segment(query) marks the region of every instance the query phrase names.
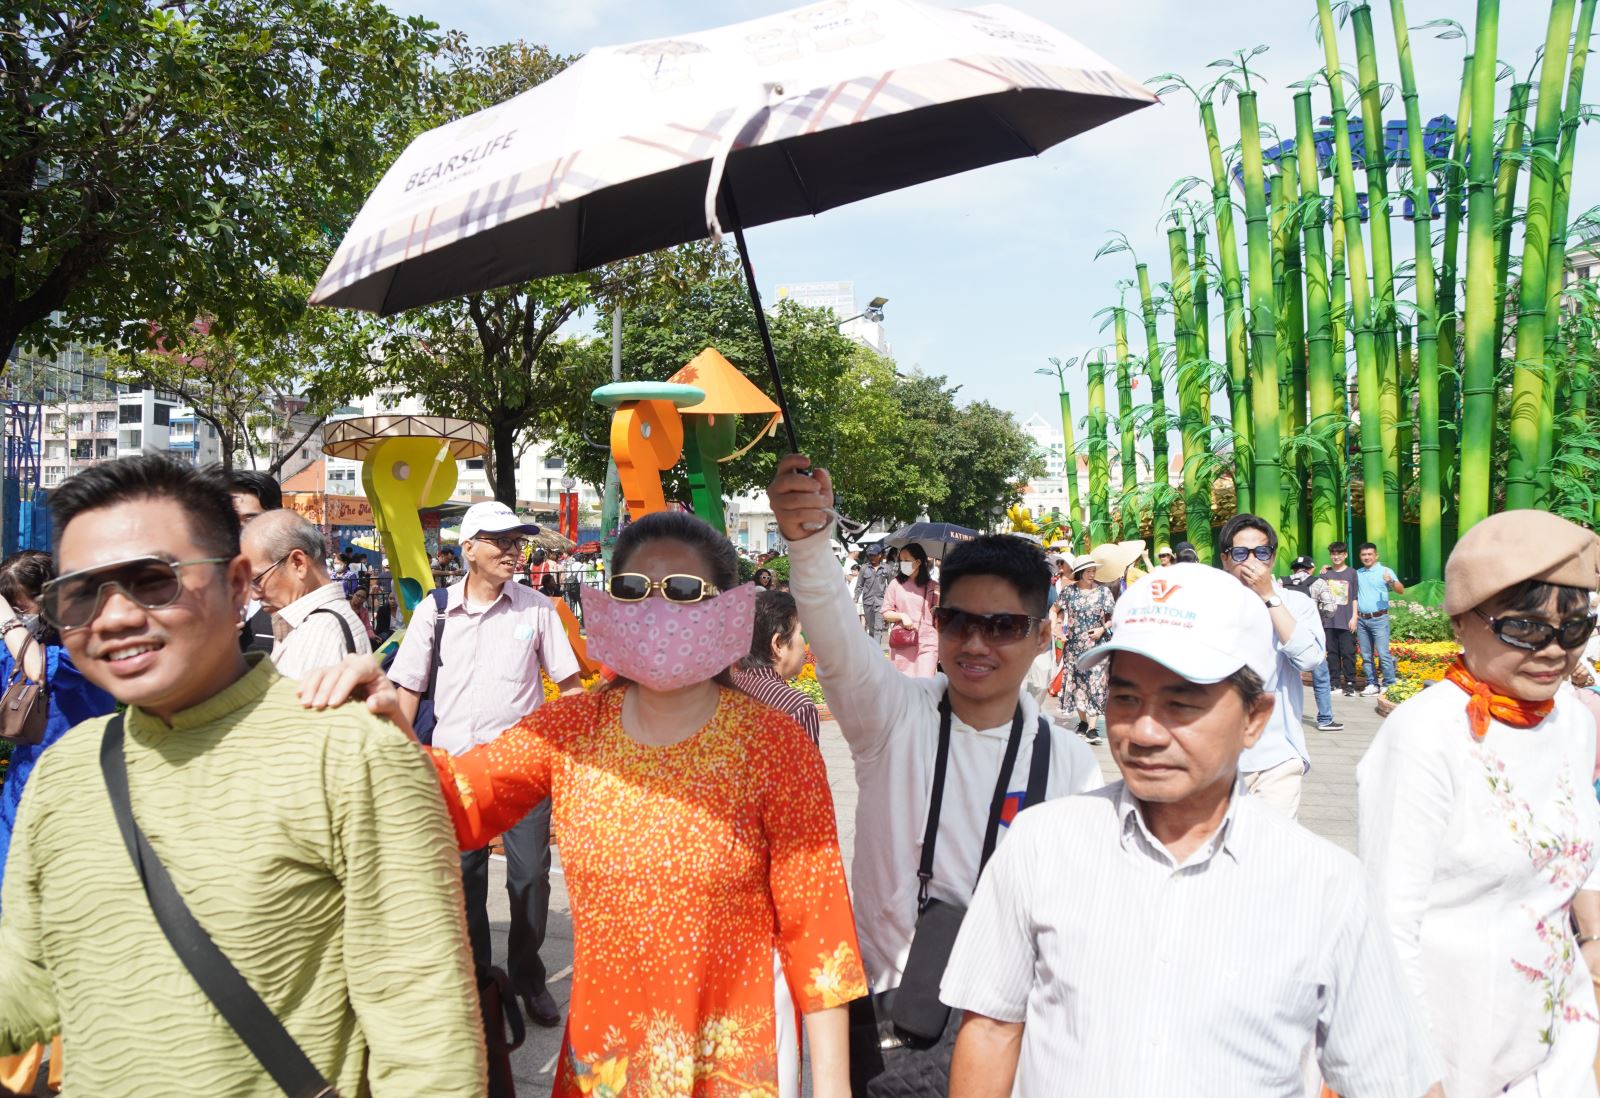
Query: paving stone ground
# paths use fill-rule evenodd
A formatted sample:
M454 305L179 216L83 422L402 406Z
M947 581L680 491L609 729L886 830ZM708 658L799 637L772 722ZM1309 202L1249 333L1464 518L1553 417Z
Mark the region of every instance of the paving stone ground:
M1319 732L1308 723L1316 709L1310 688L1305 689L1305 710L1308 717L1307 740L1313 763L1303 787L1299 822L1318 834L1353 852L1356 840L1355 793L1355 767L1380 725L1371 699L1334 696L1334 716L1346 726L1342 732ZM850 864L854 845L854 819L857 794L848 748L835 722L827 721L822 727L822 747L835 804L842 850L847 868ZM560 871L558 852L553 884L549 930L543 954L551 977L550 988L564 1010L570 996L572 953L570 906ZM519 1096L540 1096L550 1094L562 1031L530 1027L528 1041L513 1056ZM503 884L505 864L498 858L491 863L490 911L497 963L504 965L508 912ZM1095 750L1108 781L1117 778L1116 767L1104 743Z

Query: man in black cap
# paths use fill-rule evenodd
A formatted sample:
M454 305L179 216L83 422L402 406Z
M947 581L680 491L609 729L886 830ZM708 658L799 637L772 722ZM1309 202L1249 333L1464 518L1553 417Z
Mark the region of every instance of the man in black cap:
M1330 622L1338 604L1326 580L1316 575L1316 565L1312 557L1301 555L1291 563L1291 576L1283 581L1283 586L1304 593L1316 603L1326 636L1331 630ZM1312 671L1314 693L1317 709L1317 728L1321 731L1338 731L1343 729L1343 724L1334 719L1331 702L1330 652Z
M861 607L866 632L876 640L881 641L884 625L882 610L886 590L891 574L883 562L884 552L882 545L877 543L865 547L866 562L862 567L855 586L854 595Z

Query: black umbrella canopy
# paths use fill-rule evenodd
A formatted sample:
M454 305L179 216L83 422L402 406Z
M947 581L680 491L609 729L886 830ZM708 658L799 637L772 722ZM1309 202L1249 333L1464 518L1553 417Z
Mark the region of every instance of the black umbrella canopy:
M941 559L949 549L959 544L972 541L980 535L977 531L945 522L916 522L903 527L882 539L882 544L899 548L914 543L920 545L930 558Z

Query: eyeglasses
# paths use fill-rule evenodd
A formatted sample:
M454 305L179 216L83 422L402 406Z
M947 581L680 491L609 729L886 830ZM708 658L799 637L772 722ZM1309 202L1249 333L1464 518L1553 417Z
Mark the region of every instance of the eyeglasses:
M515 536L502 536L476 535L472 540L492 545L502 553L515 553L519 554L525 550L529 544L529 540L525 537Z
M1558 626L1540 620L1515 617L1493 618L1478 610L1474 610L1501 642L1509 646L1530 651L1540 651L1554 640L1562 650L1570 651L1583 647L1594 632L1597 619L1593 616L1576 617L1565 620Z
M290 553L279 559L260 573L252 576L250 580L250 586L253 591L260 592L267 576L289 559Z
M987 643L999 644L1016 643L1028 637L1040 622L1040 618L1014 613L979 614L952 607L936 607L933 612L934 624L940 634L955 633L963 638L971 632L978 632Z
M682 574L669 575L657 582L640 573L620 573L611 577L608 583L608 593L614 600L628 602L639 602L649 597L653 591L659 590L664 598L674 603L695 603L719 594L719 589L697 576Z
M1228 559L1237 564L1243 563L1253 555L1258 561L1265 562L1271 561L1275 555L1275 546L1262 545L1251 548L1236 545L1223 551Z
M142 557L64 575L44 585L37 601L43 617L63 633L87 626L94 620L111 591L115 589L143 609L156 610L173 605L183 592L178 570L190 566L230 563L231 557L218 557L174 562L155 557Z

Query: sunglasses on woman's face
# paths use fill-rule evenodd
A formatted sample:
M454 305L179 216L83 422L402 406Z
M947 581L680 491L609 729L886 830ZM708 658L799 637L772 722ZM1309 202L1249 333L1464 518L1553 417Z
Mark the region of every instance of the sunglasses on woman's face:
M1265 562L1271 561L1275 555L1275 548L1266 545L1252 547L1235 546L1224 550L1225 555L1235 564L1242 564L1253 555L1258 561Z
M1012 644L1027 638L1042 619L1026 615L1011 613L979 614L952 607L936 607L933 612L934 624L939 633L946 635L953 633L964 639L971 631L980 634L986 642L993 644Z
M620 573L611 577L608 584L608 594L616 601L635 602L642 601L650 596L653 591L660 591L663 598L676 603L695 603L719 594L719 589L697 576L682 574L668 575L658 582L641 573Z
M228 563L232 558L218 557L174 562L155 557L141 557L63 575L43 586L38 601L40 612L45 619L63 633L87 626L94 620L105 600L114 589L145 610L163 609L176 603L182 592L179 570L190 566Z
M1514 617L1491 617L1478 610L1474 610L1499 640L1509 646L1530 651L1540 651L1553 641L1564 650L1570 651L1583 647L1592 635L1596 625L1596 617L1590 616L1568 618L1558 626L1542 620Z

